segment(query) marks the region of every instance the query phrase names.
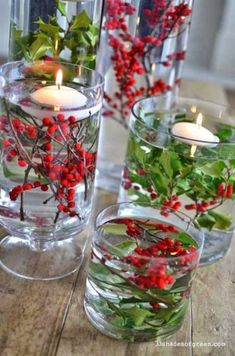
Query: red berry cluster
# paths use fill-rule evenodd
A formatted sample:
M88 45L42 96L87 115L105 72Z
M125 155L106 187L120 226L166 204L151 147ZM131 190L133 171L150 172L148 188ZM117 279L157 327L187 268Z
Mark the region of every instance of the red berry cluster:
M231 184L226 185L226 183L219 183L217 189L217 196L219 197L228 198L232 198L233 194L233 185Z
M96 152L85 151L81 144L77 140L77 136L79 132L81 123L73 115L66 119L63 114L58 114L57 117L43 117L41 125L33 121L32 124L18 118L10 119L3 117L0 120L0 130L7 134L8 138L6 138L2 141L7 161L17 160L19 166L25 169L25 176L24 183L13 188L9 193L10 199L15 201L23 192L38 188L45 192L50 189L54 199L58 202L58 212L63 212L72 217L78 215L75 209L75 187L85 179L94 178L96 156ZM33 170L35 174L40 178L36 181L28 181L29 170Z
M166 216L166 217L170 215L169 214L170 209L177 210L179 210L180 209L182 205L180 201L179 202L179 197L177 195L173 195L168 199L164 199L162 203L161 215Z
M138 227L133 219L117 219L113 221L118 224L125 224L127 227L126 233L130 236L136 238L134 237L138 237L142 232L140 228Z
M161 240L156 243L144 248L138 247L134 249L135 254L130 255L123 258L125 262L137 268L143 269L145 266L145 274L139 275L138 271L135 272L135 275L129 278L132 282L136 283L140 288L157 288L164 289L168 285L174 283L174 277L167 272L167 261L165 261L165 258L173 256L176 257L180 257L180 263L185 265L194 261L197 257L196 248L193 246L188 247L187 249L182 247L182 242L175 240L168 236ZM157 259L155 261L154 258L149 266L149 259L152 257L159 257L163 259L161 261Z

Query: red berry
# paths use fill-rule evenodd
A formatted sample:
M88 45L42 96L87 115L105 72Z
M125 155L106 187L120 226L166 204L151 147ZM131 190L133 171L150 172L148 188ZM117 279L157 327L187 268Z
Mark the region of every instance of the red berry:
M57 208L59 211L63 211L65 207L63 204L59 204L58 203Z
M68 205L69 208L74 208L75 206L75 202L69 202Z
M51 143L47 143L43 145L43 149L46 151L51 151L53 147Z
M44 117L42 120L44 126L49 126L50 125L52 121L51 122L51 118L47 117Z
M25 191L33 189L33 185L30 183L27 183L23 184L23 190L25 190Z
M25 167L27 165L26 161L25 161L21 159L18 160L18 165L21 167Z
M178 210L181 206L182 205L181 202L176 202L172 207L174 210Z
M12 144L8 141L10 140L5 139L2 141L2 145L5 147L8 147Z
M53 180L55 180L57 178L57 174L53 171L49 172L49 178Z
M42 185L41 186L41 190L44 191L48 191L49 188L48 185L44 184Z
M231 198L233 194L233 185L231 184L229 184L227 188L227 193L226 194L227 198Z
M13 157L17 156L17 151L14 149L10 149L9 152L9 154Z
M60 122L64 121L65 118L63 114L58 114L57 117L58 121L60 121Z
M157 193L156 192L152 192L150 195L150 198L153 200L157 198Z
M138 169L137 172L139 175L145 175L145 170L143 169Z
M35 181L33 184L34 187L36 188L41 186L41 183L39 181Z
M72 124L76 122L76 118L73 116L69 116L68 121L69 119L70 124Z

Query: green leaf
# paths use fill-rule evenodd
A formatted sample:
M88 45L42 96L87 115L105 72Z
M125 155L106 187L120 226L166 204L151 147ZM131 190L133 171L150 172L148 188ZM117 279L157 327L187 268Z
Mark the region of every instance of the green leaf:
M126 316L130 317L133 321L135 326L140 326L143 324L146 319L146 318L154 316L155 314L150 312L149 310L141 308L137 306L134 306L134 307L127 309L122 309L122 310Z
M210 214L206 213L205 213L204 214L198 217L197 220L197 221L200 226L205 228L209 230L210 231L212 230L216 222L215 218Z
M115 255L119 257L122 257L127 255L133 251L137 246L136 242L134 241L126 240L116 245L108 251L110 252L110 253Z
M39 27L39 31L40 30L47 34L47 35L55 38L59 36L60 28L59 26L54 25L50 23L46 23L41 19L39 19L37 23L38 23Z
M232 219L231 215L227 214L226 215L222 213L212 210L208 213L215 219L215 223L214 228L220 229L221 230L225 230L232 226Z
M39 59L46 54L46 51L51 48L51 44L50 44L48 39L44 38L37 38L32 44L29 49L29 55L32 61Z
M159 159L159 164L161 165L169 179L171 179L180 171L181 167L181 164L178 155L173 152L171 152L167 150L163 150L163 151Z
M171 316L168 321L168 324L173 325L178 324L179 320L179 319L183 318L187 309L188 305L188 300L185 300L181 305L179 310L176 310Z
M183 247L187 247L192 246L198 247L198 245L194 239L189 235L184 232L181 232L178 236L176 240L177 241L178 241L182 242L183 246Z
M95 263L92 261L90 261L89 266L89 271L92 277L100 281L101 282L111 283L114 284L123 283L123 279L120 277L110 272L105 266L100 263Z
M212 177L219 177L223 176L223 171L226 166L224 162L222 161L217 161L212 163L204 162L203 162L201 166L200 163L196 169L196 170Z
M120 235L126 235L127 226L124 224L111 223L107 223L102 226L102 230L107 234Z
M66 16L66 3L62 1L58 0L57 1L57 8L61 14L61 15Z
M71 31L75 31L79 30L83 28L87 28L92 22L89 16L85 10L84 10L74 18L73 23L71 27Z

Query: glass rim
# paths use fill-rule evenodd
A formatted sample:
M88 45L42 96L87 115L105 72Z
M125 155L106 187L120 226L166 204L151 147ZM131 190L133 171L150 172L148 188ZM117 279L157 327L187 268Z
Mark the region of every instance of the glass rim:
M50 64L56 64L64 66L73 67L79 67L84 70L89 71L87 72L93 73L98 77L97 79L98 83L92 86L87 87L89 88L84 87L85 90L88 89L90 90L102 87L104 87L105 80L103 75L98 71L94 69L89 68L80 64L68 63L70 62L60 61L51 60L47 62ZM3 75L2 70L8 66L13 65L21 64L24 65L36 63L45 63L48 61L44 60L28 61L25 59L21 59L23 60L11 61L7 62L2 64L0 67L0 75Z
M176 98L176 108L177 106L177 99L181 100L179 99L190 101L195 102L199 102L210 105L213 105L225 110L229 108L231 106L223 104L219 104L213 101L195 98L184 96L178 96L174 94L168 93L164 93L166 94L162 94L151 96L147 96L142 98L138 100L132 105L131 109L131 113L134 117L136 121L143 126L147 128L149 128L144 121L140 119L140 117L137 113L136 107L142 102L144 102L148 100L157 100L157 99L162 97L163 98L169 96L170 99L171 94L173 98ZM213 147L220 146L228 146L235 145L235 141L229 142L217 141L213 141L199 140L190 138L183 136L175 135L171 132L167 132L162 130L162 129L151 127L151 131L152 130L156 132L164 134L164 135L175 139L188 140L192 141L192 145L193 144L200 143L205 145L201 145L202 148L206 146L208 147L215 146ZM175 113L174 112L170 107L169 111L165 110L159 110L159 112L170 112ZM129 128L131 123L131 119L130 118L129 126ZM200 148L200 145L198 144L198 148ZM184 142L181 143L185 144Z
M182 212L175 211L174 209L168 208L171 214L172 212L177 218L179 214L183 217L187 218L188 221L184 221L189 224L187 226L198 230L199 234L199 238L195 241L198 246L195 250L189 252L186 256L188 257L198 253L198 263L202 252L204 244L204 232L196 222L193 222L192 218L186 214ZM94 228L96 233L103 224L98 225L97 223L99 218L107 211L112 208L118 207L125 206L135 205L141 208L141 207L152 208L152 209L161 207L160 203L152 206L147 203L136 204L133 202L121 202L117 203L111 204L99 211L95 218L94 223ZM185 255L179 256L162 257L156 256L143 256L133 252L132 255L136 256L143 259L150 260L165 261L165 263L168 261L176 261L181 259ZM165 221L161 222L166 224L176 226L177 228L181 228L173 223ZM110 244L106 239L106 243L109 247L114 248L114 245ZM125 218L121 216L116 218L118 219ZM116 250L122 252L117 247ZM183 233L186 230L181 229ZM131 219L131 215L129 218Z

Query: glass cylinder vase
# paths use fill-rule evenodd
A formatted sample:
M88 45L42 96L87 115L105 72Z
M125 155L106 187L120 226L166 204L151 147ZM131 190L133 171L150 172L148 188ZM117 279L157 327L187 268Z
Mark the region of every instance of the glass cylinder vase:
M94 69L96 65L96 58L100 35L103 0L49 0L43 0L39 1L35 0L12 0L11 13L9 51L9 60L15 60L26 59L32 61L44 58L57 60L68 61L77 64L81 64L90 68Z
M123 201L148 202L154 206L157 202L162 204L162 215L167 216L169 208L186 212L205 230L205 242L200 264L205 265L211 263L223 257L228 250L233 235L235 223L235 197L234 193L235 183L235 141L234 137L235 127L229 123L229 117L228 108L218 104L191 98L177 98L170 104L168 95L143 99L133 106L132 115L130 121L130 126L128 146L123 174L119 200Z
M0 73L1 84L0 119L0 139L1 145L0 186L1 190L0 205L0 222L11 235L3 239L0 244L0 266L18 276L30 279L51 279L62 278L78 269L82 261L86 238L83 233L90 216L94 184L100 113L103 93L103 77L96 72L81 66L51 62L20 62L9 62L2 66Z
M88 319L98 330L109 336L131 342L139 342L160 340L173 334L181 327L190 299L190 291L202 248L203 242L203 232L192 221L187 215L170 210L167 218L161 215L161 207L151 207L147 205L140 205L133 203L124 203L117 205L109 206L98 215L95 226L95 231L92 242L91 256L84 305Z
M99 70L105 74L105 98L100 138L98 168L99 172L98 184L104 188L110 188L117 191L126 149L128 121L131 107L135 101L142 97L170 91L175 93L180 85L182 68L186 51L192 11L193 0L156 0L132 0L127 3L122 0L115 1L107 0L106 5L105 18L103 28L101 50L103 57L99 64Z

